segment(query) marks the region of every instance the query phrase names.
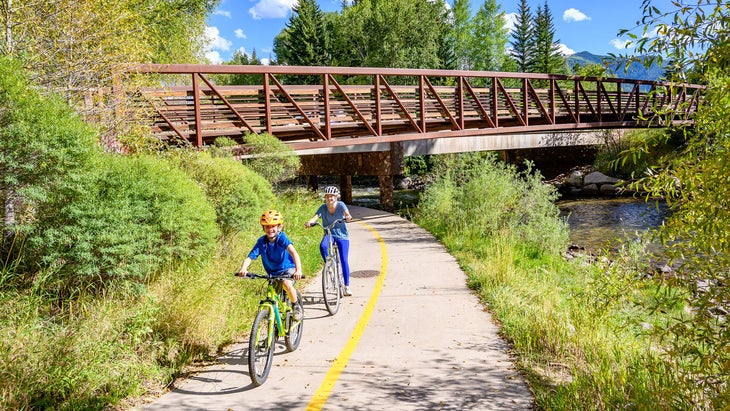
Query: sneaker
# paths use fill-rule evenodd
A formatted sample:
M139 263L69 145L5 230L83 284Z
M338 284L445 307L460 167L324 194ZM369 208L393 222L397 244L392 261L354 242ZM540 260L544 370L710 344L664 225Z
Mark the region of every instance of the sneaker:
M352 296L352 292L350 286L345 286L345 290L344 295L347 296Z
M300 303L298 302L294 304L293 317L295 321L299 321L302 319L303 315L303 309Z

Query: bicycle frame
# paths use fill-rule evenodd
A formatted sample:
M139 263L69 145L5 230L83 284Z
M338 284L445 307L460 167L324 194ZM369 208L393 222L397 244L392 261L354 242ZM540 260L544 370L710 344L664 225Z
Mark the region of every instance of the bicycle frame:
M275 347L279 336L283 336L285 340L285 345L288 352L296 350L301 340L303 323L303 319L295 320L293 315L294 305L289 303L283 283L289 276L273 278L267 275L254 274L249 272L243 277L266 279L267 285L264 298L260 301L256 316L253 321L249 338L249 372L253 385L260 386L265 382L271 368ZM300 291L295 291L299 300L301 305L301 295Z
M319 226L323 229L325 238L327 240L325 264L322 269L322 288L325 306L328 312L332 315L336 314L339 310L340 300L344 293L344 283L342 269L339 252L337 245L332 234L332 228L337 224L345 220L338 219L328 226L325 226L317 222L313 224Z

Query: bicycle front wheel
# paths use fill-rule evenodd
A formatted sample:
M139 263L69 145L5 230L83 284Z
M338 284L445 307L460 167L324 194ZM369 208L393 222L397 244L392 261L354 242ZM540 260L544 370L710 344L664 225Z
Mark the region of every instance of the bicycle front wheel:
M275 345L274 339L269 336L269 322L271 313L269 309L261 309L258 313L253 323L249 340L249 349L248 362L249 372L252 383L256 386L262 385L266 380L270 371L273 360L273 356Z
M333 259L328 259L322 271L322 288L325 306L330 315L334 315L338 312L340 303L340 294L337 265Z
M287 317L288 323L288 331L285 337L285 345L289 353L297 349L300 343L302 335L303 329L303 318L300 320L294 320L292 312ZM298 304L302 304L303 300L301 292L297 289ZM290 305L294 303L289 302Z

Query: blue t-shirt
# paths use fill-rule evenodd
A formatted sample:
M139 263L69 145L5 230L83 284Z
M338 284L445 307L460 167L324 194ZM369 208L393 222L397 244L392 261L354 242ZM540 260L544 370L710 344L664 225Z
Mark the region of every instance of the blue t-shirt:
M335 211L332 215L328 210L326 204L322 204L318 209L316 213L322 220L322 224L326 227L332 224L336 219L342 219L343 221L335 225L332 230L332 235L337 238L349 240L349 234L344 220L347 207L344 202L338 201L335 207Z
M271 242L266 235L259 238L247 257L255 261L260 254L262 257L262 264L268 275L277 275L286 270L296 267L292 257L286 249L292 243L284 232L279 232L275 240Z

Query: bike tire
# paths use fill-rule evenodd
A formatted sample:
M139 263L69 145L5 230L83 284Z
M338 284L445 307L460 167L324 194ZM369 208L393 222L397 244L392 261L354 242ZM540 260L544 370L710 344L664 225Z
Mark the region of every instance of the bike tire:
M322 289L325 306L330 315L334 315L338 312L340 304L341 294L339 284L337 267L335 261L332 259L328 259L322 270Z
M252 383L256 386L261 386L266 380L270 371L273 360L273 356L276 343L274 338L270 339L268 329L271 312L267 309L261 309L258 313L253 322L251 332L249 339L249 350L248 361L249 373Z
M288 315L287 321L289 322L288 327L288 331L285 337L285 345L288 353L289 352L295 351L298 347L301 341L303 329L303 317L301 320L297 321L294 320L292 311ZM298 289L297 292L298 304L302 304L303 300L303 296Z

